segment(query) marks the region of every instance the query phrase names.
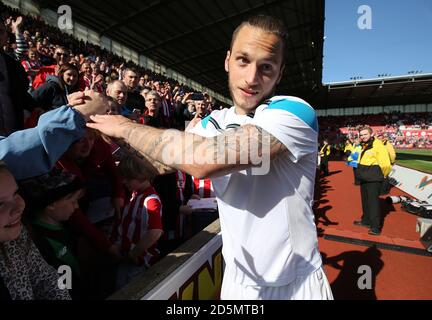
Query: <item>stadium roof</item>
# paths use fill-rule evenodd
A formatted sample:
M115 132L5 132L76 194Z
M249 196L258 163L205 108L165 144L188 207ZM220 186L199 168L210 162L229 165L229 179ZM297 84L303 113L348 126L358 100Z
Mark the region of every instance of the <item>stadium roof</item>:
M55 10L61 5L71 5L74 19L97 32L129 47L165 66L229 98L226 74L223 67L223 62L230 43L231 35L236 26L247 16L257 14L268 14L283 20L288 28L289 35L285 74L279 86L279 91L309 99L319 91L322 78L323 33L324 29L324 0L160 0L146 1L124 0L89 1L78 0L39 0L40 7Z
M332 108L349 107L372 106L399 105L426 103L432 103L432 74L415 74L406 76L390 77L385 77L373 79L358 80L346 82L329 83L323 85L323 91L318 100L317 108Z

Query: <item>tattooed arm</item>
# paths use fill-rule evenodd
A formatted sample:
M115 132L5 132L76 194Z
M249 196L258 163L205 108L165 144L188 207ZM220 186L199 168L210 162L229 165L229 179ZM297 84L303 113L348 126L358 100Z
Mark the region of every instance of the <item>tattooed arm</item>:
M172 173L178 170L172 167L167 166L155 160L150 158L146 155L141 153L135 149L127 142L121 139L116 139L116 143L125 151L137 161L146 168L152 178L158 175L162 175Z
M257 167L269 164L271 160L287 151L286 147L278 140L262 129L253 125L247 125L234 130L229 130L222 134L211 138L207 138L196 135L175 130L161 130L127 121L122 116L96 116L91 118L95 123L88 123L89 127L99 130L107 135L119 139L120 143L137 151L136 156L141 157L154 165L155 169L162 173L170 168L181 170L197 178L202 178L222 176L234 171L237 171L252 167Z

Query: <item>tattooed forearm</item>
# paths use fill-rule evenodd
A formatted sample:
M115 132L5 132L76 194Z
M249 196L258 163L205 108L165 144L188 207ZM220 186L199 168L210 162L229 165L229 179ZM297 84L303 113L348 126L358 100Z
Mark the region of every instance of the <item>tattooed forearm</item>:
M253 157L257 155L261 158L267 156L273 159L286 151L286 147L277 139L261 128L251 125L247 125L234 130L230 130L218 136L211 138L194 139L194 143L190 148L190 152L195 152L198 156L207 157L211 156L212 163L221 163L234 162L238 164L256 164Z
M156 160L151 158L147 155L140 151L139 152L140 148L135 147L125 140L117 140L118 145L125 151L132 156L148 169L149 173L153 176L161 175L171 173L176 171L176 169L169 166L167 166Z
M129 123L125 127L124 137L125 149L131 152L142 161L150 162L158 172L169 172L174 169L181 170L199 178L220 176L235 171L239 171L247 168L260 166L264 163L268 164L271 160L287 151L283 144L267 132L258 127L251 125L247 125L234 130L229 130L213 138L207 138L196 135L175 130L162 130Z
M270 161L283 154L287 151L286 147L277 139L261 128L251 125L247 125L234 130L227 131L222 134L212 138L194 137L193 143L187 144L185 152L194 154L194 163L191 167L200 172L204 171L203 175L213 177L224 175L233 171L237 171L252 167L261 167L265 164L269 165Z

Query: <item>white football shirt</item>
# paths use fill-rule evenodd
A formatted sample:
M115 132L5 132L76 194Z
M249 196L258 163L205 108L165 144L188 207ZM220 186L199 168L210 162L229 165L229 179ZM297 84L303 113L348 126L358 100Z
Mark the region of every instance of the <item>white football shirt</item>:
M314 186L316 169L318 124L315 111L309 104L299 98L287 96L276 96L257 108L254 115L236 115L235 107L214 112L194 127L190 132L208 137L217 135L225 130L249 123L262 128L283 143L289 151L271 161L269 173L262 175L253 175L251 169L235 172L223 177L212 179L213 184L218 203L223 243L223 254L226 264L226 272L232 272L234 281L247 285L282 286L291 283L296 277L308 275L323 266L318 248L317 234L312 208L314 196Z

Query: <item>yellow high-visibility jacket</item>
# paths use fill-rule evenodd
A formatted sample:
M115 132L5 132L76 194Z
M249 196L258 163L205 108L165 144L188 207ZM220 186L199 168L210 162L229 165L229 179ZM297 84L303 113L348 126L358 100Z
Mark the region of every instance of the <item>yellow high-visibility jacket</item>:
M344 154L347 155L348 150L350 152L352 152L353 148L353 144L351 143L347 143L345 146L344 150Z
M381 141L377 139L373 139L368 143L364 145L361 154L356 173L358 179L363 182L368 182L383 181L388 175L391 171L392 167L390 162L390 158L388 152L386 148Z
M396 153L394 148L391 142L387 140L388 141L384 141L383 143L386 148L388 152L391 164L394 165L394 164L396 160Z
M331 148L329 144L324 144L319 153L320 156L323 157L327 157L329 156L331 152Z

